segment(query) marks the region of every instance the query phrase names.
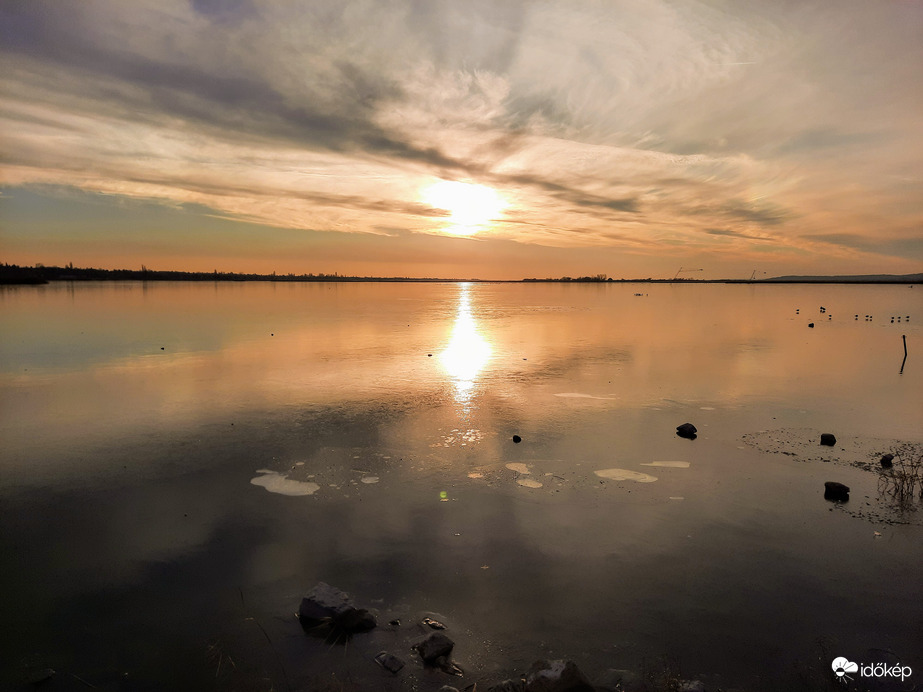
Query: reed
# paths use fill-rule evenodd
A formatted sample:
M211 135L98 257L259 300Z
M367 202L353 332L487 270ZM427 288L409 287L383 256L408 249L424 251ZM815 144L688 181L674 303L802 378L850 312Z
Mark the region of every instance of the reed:
M919 445L905 444L891 451L894 456L892 468L882 469L879 472L878 488L880 496L889 497L902 510L916 509L919 503L923 503L923 449Z

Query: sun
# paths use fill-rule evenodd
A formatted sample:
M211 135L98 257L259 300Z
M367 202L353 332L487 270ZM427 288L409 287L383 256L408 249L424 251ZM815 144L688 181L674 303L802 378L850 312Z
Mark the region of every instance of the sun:
M507 204L501 195L494 189L483 185L454 181L443 180L427 187L421 193L422 200L429 205L449 212L447 232L457 235L472 235L486 228L490 222L499 216Z

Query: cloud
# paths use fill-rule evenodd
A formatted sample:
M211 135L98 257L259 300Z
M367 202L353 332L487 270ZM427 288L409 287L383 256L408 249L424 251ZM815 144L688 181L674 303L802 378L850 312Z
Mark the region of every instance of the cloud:
M710 228L703 231L709 235L736 238L766 242L772 242L773 238L764 237L727 229L718 229Z
M807 240L874 254L913 259L918 261L923 260L923 237L918 236L881 238L869 235L864 235L844 233L825 233L821 234L811 234L803 236Z
M0 5L0 148L3 179L10 185L54 184L175 204L204 204L220 214L278 226L370 233L397 227L409 233L439 233L444 213L421 204L419 191L439 178L493 185L510 203L491 231L491 238L562 246L656 244L663 248L714 247L732 251L728 238L756 241L767 251L813 253L819 242L877 255L876 243L843 240L880 237L895 252L917 252L904 231L923 215L923 190L914 172L923 153L922 90L915 68L923 59L917 31L923 12L916 3L806 2L795 7L761 3L726 5L687 1L595 4L420 0L278 3L261 0L86 0L80 4L14 0Z

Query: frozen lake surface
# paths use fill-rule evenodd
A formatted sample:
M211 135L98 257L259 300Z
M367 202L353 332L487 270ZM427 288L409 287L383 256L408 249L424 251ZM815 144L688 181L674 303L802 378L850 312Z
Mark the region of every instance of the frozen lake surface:
M0 288L0 614L0 683L15 685L46 668L56 670L51 689L200 689L293 689L436 690L443 684L484 686L523 671L537 658L570 658L592 679L608 669L660 670L740 689L813 689L830 681L835 656L855 661L901 660L923 679L923 512L897 508L880 490L876 462L886 452L923 448L923 288L906 286L654 284L92 283ZM338 647L305 635L294 616L302 596L320 580L341 588L378 617L379 628ZM424 668L409 647L423 632L416 623L426 614L448 625L463 678ZM374 663L384 649L408 662L396 677ZM824 501L825 480L851 487L848 503ZM687 421L698 428L694 441L674 434ZM818 444L825 431L837 436L833 448ZM902 373L903 334L910 352Z

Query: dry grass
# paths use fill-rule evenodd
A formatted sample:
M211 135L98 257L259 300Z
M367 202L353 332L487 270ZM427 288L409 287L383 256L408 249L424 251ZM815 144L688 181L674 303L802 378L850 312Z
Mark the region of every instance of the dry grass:
M893 467L886 469L881 469L879 473L878 489L880 496L888 498L902 511L915 510L923 503L923 448L910 444L905 444L893 450Z

